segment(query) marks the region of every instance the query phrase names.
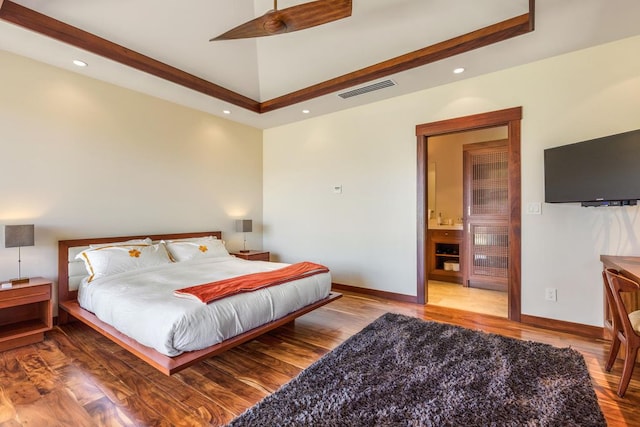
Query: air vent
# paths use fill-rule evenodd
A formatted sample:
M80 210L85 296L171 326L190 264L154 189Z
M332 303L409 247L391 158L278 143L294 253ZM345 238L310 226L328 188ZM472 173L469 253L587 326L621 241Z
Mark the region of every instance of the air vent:
M397 85L394 81L390 80L385 80L366 86L362 87L349 91L338 94L341 98L345 99L356 96L366 93Z

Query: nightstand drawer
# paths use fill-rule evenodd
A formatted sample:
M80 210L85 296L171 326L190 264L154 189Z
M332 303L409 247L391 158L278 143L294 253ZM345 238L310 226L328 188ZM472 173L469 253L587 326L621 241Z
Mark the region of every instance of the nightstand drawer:
M230 254L239 258L252 261L270 261L270 252L266 251L251 251L247 252L237 252Z
M13 288L0 291L0 309L10 307L27 304L44 301L51 299L51 286L47 283L46 285L34 286L23 288Z
M460 239L462 238L462 230L439 230L431 229L430 228L429 233L432 238L441 239L449 238Z

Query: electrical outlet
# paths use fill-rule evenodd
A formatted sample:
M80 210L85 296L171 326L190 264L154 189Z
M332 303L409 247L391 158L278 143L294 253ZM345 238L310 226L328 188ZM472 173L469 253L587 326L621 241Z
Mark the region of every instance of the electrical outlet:
M545 288L545 300L550 301L557 301L557 289L555 288Z

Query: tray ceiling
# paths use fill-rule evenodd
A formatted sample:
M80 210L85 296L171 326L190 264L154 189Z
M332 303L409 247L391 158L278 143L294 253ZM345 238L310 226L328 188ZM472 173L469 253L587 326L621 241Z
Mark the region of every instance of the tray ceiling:
M0 7L0 48L47 63L224 117L222 110L232 111L226 118L262 128L275 126L310 117L301 114L302 109L311 110L310 115L323 114L431 87L640 33L637 24L640 13L640 2L633 0L537 0L535 7L535 31L523 31L524 23L507 36L489 33L483 43L468 49L451 45L426 63L397 68L392 59L402 58L450 40L524 16L529 17L530 0L353 0L352 17L300 31L253 39L208 41L232 27L261 15L273 7L272 0L196 0L181 3L162 0L107 0L77 1L5 0ZM120 46L135 53L221 90L223 95L181 82L122 61L82 44L88 37L82 36L76 45L46 32L53 19ZM336 96L341 92L387 79L391 78L397 85L347 99ZM45 17L25 26L15 17L14 6ZM300 0L279 0L278 9L305 3ZM72 59L82 59L90 65L80 70L71 64ZM386 62L391 65L368 74L363 71ZM467 69L461 76L452 74L452 69L461 66Z

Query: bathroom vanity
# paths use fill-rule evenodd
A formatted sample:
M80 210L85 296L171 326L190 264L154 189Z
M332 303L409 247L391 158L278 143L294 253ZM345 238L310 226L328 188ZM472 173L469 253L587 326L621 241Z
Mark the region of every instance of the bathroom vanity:
M463 284L463 260L462 255L464 246L463 243L463 225L430 225L428 231L428 279Z

